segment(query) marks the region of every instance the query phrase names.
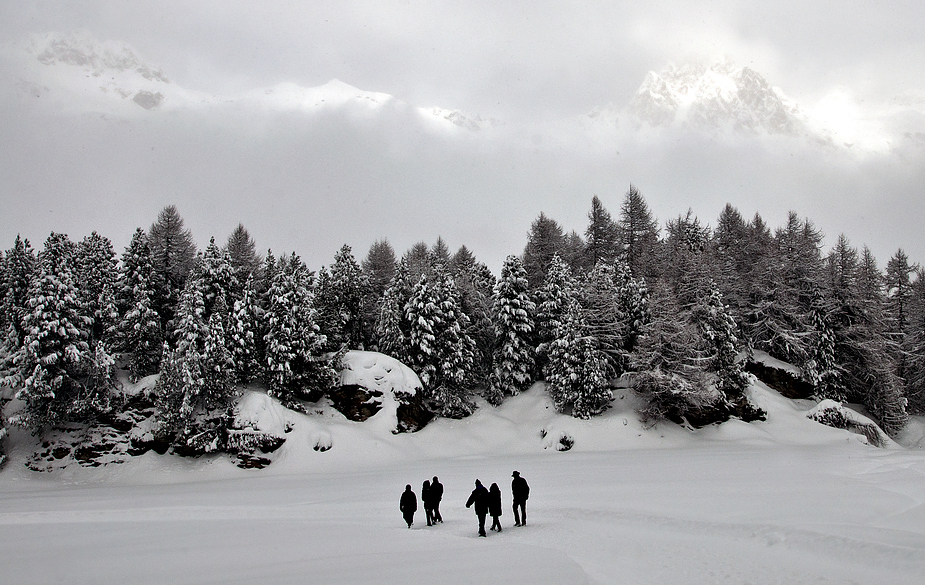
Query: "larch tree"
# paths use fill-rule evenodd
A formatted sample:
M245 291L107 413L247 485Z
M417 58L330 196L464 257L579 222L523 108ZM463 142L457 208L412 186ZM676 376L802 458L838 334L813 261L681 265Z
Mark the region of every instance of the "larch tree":
M539 217L532 223L522 258L531 290L540 287L544 281L550 264L557 255L563 260L562 254L565 242L565 238L561 226L554 220L548 217L544 213L540 213Z
M606 263L613 264L620 254L621 249L619 229L616 223L596 194L592 199L592 206L587 218L589 222L585 234L585 250L587 265L592 268L602 261Z
M162 320L162 326L167 333L171 330L170 324L173 320L180 297L194 262L196 248L191 232L184 227L184 223L175 206L169 205L160 212L157 219L150 227L148 233L148 244L151 250L156 281L155 296L155 307Z
M631 184L623 200L618 225L624 259L629 266L633 276L639 278L643 277L650 278L656 276L657 267L654 258L659 238L658 222L652 215L644 198L637 188Z

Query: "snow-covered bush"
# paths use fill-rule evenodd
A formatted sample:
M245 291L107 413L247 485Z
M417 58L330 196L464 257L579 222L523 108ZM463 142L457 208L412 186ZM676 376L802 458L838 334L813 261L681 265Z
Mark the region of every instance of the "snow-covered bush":
M833 400L825 399L807 413L807 418L833 428L844 429L864 436L871 445L881 447L889 443L890 439L874 422L869 419Z

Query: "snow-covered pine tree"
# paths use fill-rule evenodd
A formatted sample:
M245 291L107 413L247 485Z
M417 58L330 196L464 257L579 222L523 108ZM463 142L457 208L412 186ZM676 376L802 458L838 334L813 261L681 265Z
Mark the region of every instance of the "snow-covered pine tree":
M569 307L577 298L577 285L567 266L558 255L554 255L550 263L542 287L535 291L537 312L535 321L536 333L535 339L537 367L539 372L543 371L549 344L559 337L565 314Z
M710 360L705 369L715 377L715 385L730 404L745 404L743 392L750 382L737 358L742 347L737 335L737 327L724 302L722 296L715 283L711 281L709 295L695 306L691 315L698 323L701 333L708 345L712 345Z
M269 292L269 306L265 318L266 367L265 374L270 394L290 406L297 406L297 399L317 400L336 383L338 375L337 366L339 354L331 355L324 352L326 340L316 322L316 310L314 306L313 276L294 252L280 267L274 276Z
M558 334L548 347L548 360L544 366L544 374L549 394L559 412L566 412L570 409L573 417L587 419L606 410L609 406L613 396L607 385L607 360L597 348L594 338L588 335L585 329L580 308L576 301L568 304L562 318Z
M0 386L18 387L22 382L20 367L14 363L14 357L18 354L25 336L22 323L27 309L28 292L37 264L36 256L28 241L17 235L14 245L3 256L2 282L0 284L0 325Z
M474 363L474 343L465 332L469 320L459 307L458 292L452 279L444 266L438 264L434 269L433 278L423 273L405 307L406 320L410 326L408 334L409 365L419 376L426 392L426 397L435 411L445 417L460 418L472 413L474 407L466 387Z
M492 404L499 405L506 395L516 395L528 388L532 381L535 364L535 349L532 344L536 307L529 294L529 288L525 270L519 257L511 255L507 257L502 267L500 278L494 288L492 314L494 318L496 342L494 353L494 364L488 398Z
M158 372L163 351L163 335L160 318L154 308L154 292L151 288L154 273L151 256L144 231L139 228L135 232L129 245L123 254L119 279L116 286L115 305L120 316L116 323L113 337L116 351L121 353L132 381Z
M462 246L451 258L449 269L459 295L460 308L468 318L469 323L465 332L475 343L475 359L470 382L472 386L482 388L488 393L490 386L490 379L493 369L493 354L496 343L495 326L492 311L492 298L496 279L486 265L478 261L467 247Z
M75 253L75 274L86 315L94 320L89 332L91 345L100 340L110 343L109 337L118 315L114 315L113 292L118 275L116 264L116 255L110 240L94 231L77 245Z
M205 311L204 318L208 322L216 304L220 302L227 308L232 307L235 299L235 292L242 289L237 280L234 269L229 260L228 254L216 245L214 236L201 257L198 275L202 280L203 298Z
M406 259L404 257L399 263L392 281L384 293L376 325L377 346L380 352L384 353L404 363L409 363L410 342L409 341L410 323L407 318L405 307L414 289L414 285L410 280L410 274Z
M175 331L176 343L174 348L165 347L160 376L155 391L156 402L158 409L157 416L163 436L172 441L183 441L185 429L195 427L195 417L204 415L201 411L203 389L207 383L202 356L206 339L209 335L209 327L206 321L203 282L199 272L195 269L186 281L176 316L177 324Z
M85 315L75 277L75 261L76 245L63 234L51 233L38 257L38 264L29 288L22 324L25 335L16 360L23 386L16 396L26 404L13 418L16 423L37 433L50 426L69 421L88 421L109 409L112 388L111 369L107 374L106 352L91 350L87 341L92 320ZM102 363L96 361L98 354Z
M835 353L835 334L830 323L826 304L821 293L817 289L814 293L810 317L812 328L813 338L809 345L809 358L803 369L808 380L815 388L815 393L819 398L835 400L839 402L844 400L844 389L839 380L839 369L836 362Z
M630 368L635 371L633 378L634 391L646 401L640 412L642 419L651 425L665 419L680 424L687 422L696 425L706 424L725 418L716 414L723 406L723 395L710 382L702 366L710 360L709 352L703 347L703 340L698 325L690 319L690 311L683 311L665 280L659 279L654 285L652 320L644 328L637 347L631 356Z
M327 349L333 351L342 348L363 349L369 342L367 336L368 328L365 321L364 300L368 294L369 283L352 254L350 246L345 244L337 253L329 271L322 269L317 280L315 299L315 304L318 311L318 323L327 339Z
M625 366L624 341L627 317L623 312L623 304L620 297L620 290L614 265L605 261L600 261L583 280L578 297L587 334L595 339L597 349L606 356L608 367L608 374L616 376L621 374Z
M261 311L258 305L254 288L254 279L252 274L245 284L242 298L235 301L231 318L231 330L229 336L231 354L234 365L236 382L243 385L247 385L261 377L263 360L259 354L259 349L257 342L260 331L259 327Z

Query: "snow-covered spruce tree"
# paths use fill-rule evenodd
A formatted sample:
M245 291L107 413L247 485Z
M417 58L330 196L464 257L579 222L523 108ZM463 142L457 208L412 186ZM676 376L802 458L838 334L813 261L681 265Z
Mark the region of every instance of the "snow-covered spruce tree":
M750 382L737 358L742 346L737 335L737 327L724 302L722 296L715 283L711 281L709 294L692 309L692 317L697 323L710 351L710 360L706 365L706 371L714 377L714 384L723 395L728 404L734 405L737 417L748 419L758 412L748 404L743 392Z
M16 396L26 404L13 418L16 423L39 433L51 426L65 422L86 422L109 410L112 390L116 386L112 379L111 360L103 347L90 347L87 342L92 320L86 316L75 278L74 262L76 247L64 234L51 233L38 257L38 264L29 288L25 314L21 320L25 338L15 359L23 386Z
M366 347L369 343L367 336L368 329L365 321L364 300L369 290L369 283L352 254L350 246L344 245L335 256L335 260L329 271L324 269L320 271L316 286L315 303L318 313L318 323L327 339L327 349L333 351L345 347L349 349L360 349Z
M493 370L493 355L496 343L495 326L492 310L492 300L495 283L495 277L485 264L477 261L472 253L464 245L452 256L449 266L450 272L459 294L460 309L468 318L469 324L465 331L475 344L475 359L468 384L473 387L482 388L486 394L486 398L490 398L490 380Z
M809 315L813 290L818 287L824 273L820 247L822 236L809 220L800 220L796 213L790 212L786 226L777 230L767 257L759 261L744 327L753 348L765 351L777 358L798 365L806 362L809 324Z
M669 286L660 280L653 306L653 321L646 327L632 358L632 366L635 371L634 390L648 402L641 412L643 419L653 423L663 419L699 426L727 420L732 415L747 421L762 419L764 413L750 404L743 393L749 381L735 358L741 348L736 333L736 327L715 284L710 284L705 295L688 308L681 305Z
M269 306L265 316L266 328L264 339L266 346L266 358L265 375L270 395L276 397L287 406L298 407L298 400L316 400L336 384L338 373L336 368L341 355L324 353L326 340L316 323L312 275L294 252L276 272L268 294Z
M229 347L234 365L236 383L244 385L249 384L262 376L262 365L264 361L260 356L257 342L260 331L259 327L261 311L257 303L257 295L254 289L254 279L252 275L246 282L243 291L243 297L235 301L230 320Z
M839 379L839 369L836 362L835 353L835 335L829 319L827 305L818 289L814 294L810 316L813 337L809 345L809 358L803 368L808 381L814 386L816 395L823 399L830 399L840 402L845 399L843 387Z
M494 288L492 312L495 323L496 344L493 357L494 363L490 389L487 397L490 403L496 405L500 404L504 396L516 395L528 388L532 381L535 364L535 349L531 343L534 326L535 303L530 298L526 273L520 258L512 255L507 257L502 267L500 278Z
M200 266L197 274L202 280L203 297L205 312L204 318L208 320L211 316L215 305L220 302L227 308L233 307L236 291L241 291L242 287L237 281L236 275L227 253L216 245L213 237L199 261Z
M423 273L405 307L406 320L409 324L408 339L408 364L420 377L430 409L448 418L461 418L470 414L475 409L466 386L474 362L474 343L465 332L469 320L459 307L458 293L452 279L443 266L438 264L434 269L433 278Z
M110 240L94 231L77 245L75 256L75 275L86 316L94 320L90 330L90 343L101 341L111 344L110 338L117 316L115 309L113 294L118 276L116 264L116 255Z
M391 283L384 292L376 325L377 346L379 351L407 364L409 360L410 344L409 338L410 326L405 309L415 286L410 280L409 270L405 257L400 262Z
M595 339L587 333L578 303L574 301L568 304L563 315L558 335L549 343L547 353L548 359L543 369L548 391L558 412L570 412L576 418L587 419L602 412L608 408L613 397L607 385L607 361L603 353L597 349Z
M154 308L154 292L151 288L154 273L151 256L144 231L138 228L123 255L120 273L116 286L115 302L119 317L115 325L113 337L116 351L121 353L132 381L158 372L163 351L163 335L160 318Z
M633 277L628 265L620 261L616 266L615 278L618 285L618 296L624 320L623 339L623 352L626 357L634 350L642 330L649 322L651 317L648 288L645 279Z
M28 292L37 264L37 260L28 240L24 240L17 235L14 245L3 256L0 286L0 386L19 387L23 380L19 366L14 363L14 356L22 355L20 351L25 334L22 324L27 308Z
M223 298L219 296L207 321L205 317L205 283L200 267L188 277L177 316L177 343L174 349L167 349L160 378L155 391L160 434L172 442L175 451L182 454L200 454L224 449L230 409L236 394L234 383L234 365L227 347L226 324L229 317Z
M547 357L549 344L558 338L566 312L571 304L577 300L577 284L571 275L570 270L558 255L554 255L541 288L535 291L536 299L535 339L537 368L541 376Z

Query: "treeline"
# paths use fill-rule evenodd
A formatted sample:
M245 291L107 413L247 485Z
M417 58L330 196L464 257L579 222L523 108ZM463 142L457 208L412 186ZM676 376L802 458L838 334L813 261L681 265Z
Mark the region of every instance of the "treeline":
M341 352L352 347L379 350L407 363L422 378L425 408L441 416L462 417L472 413L477 393L494 405L544 379L557 409L585 419L606 410L612 399L611 381L627 372L646 405L641 415L652 421L667 419L702 424L735 416L751 421L763 414L747 402L740 352L759 350L798 366L818 397L861 403L894 435L912 414L925 412L925 273L899 250L881 271L867 247L858 252L843 235L826 255L814 224L791 213L785 225L772 231L758 214L748 222L728 204L713 229L688 212L659 227L638 190L631 186L614 218L594 196L585 233L568 232L543 213L531 224L524 253L507 257L498 278L464 246L452 254L441 238L432 247L420 242L398 258L387 240L376 241L360 263L344 245L330 266L311 272L296 254L261 257L245 227L239 226L222 247L213 240L199 253L175 206L166 207L147 231L138 229L119 260L110 241L96 232L78 242L53 232L38 253L19 237L1 258L0 371L3 385L17 390L18 407L9 420L38 434L66 423L90 423L125 406L115 368L126 369L131 380L161 373L151 397L156 406L152 432L175 447L198 452L222 449L223 424L241 386L257 383L289 407L300 408L336 387Z

